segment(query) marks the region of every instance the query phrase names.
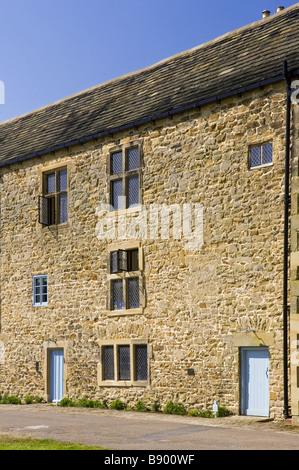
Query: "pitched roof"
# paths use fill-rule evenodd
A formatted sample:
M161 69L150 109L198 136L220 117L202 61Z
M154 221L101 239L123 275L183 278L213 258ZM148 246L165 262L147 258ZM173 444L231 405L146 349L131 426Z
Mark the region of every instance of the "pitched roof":
M299 71L299 2L295 5L271 16L229 33L209 42L179 54L146 68L104 83L27 114L11 119L0 124L0 166L25 159L73 144L79 140L87 140L123 128L128 128L142 122L146 122L168 113L174 113L185 107L197 105L269 82L283 79L283 61L287 58L289 70Z

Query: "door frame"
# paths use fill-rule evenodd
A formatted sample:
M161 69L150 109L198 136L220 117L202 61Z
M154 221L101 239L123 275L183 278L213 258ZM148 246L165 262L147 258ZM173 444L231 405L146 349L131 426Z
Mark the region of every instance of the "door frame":
M244 347L240 347L240 415L247 415L246 410L247 399L248 385L246 378L247 376L246 371L247 373L246 353L249 351L263 351L268 353L268 360L270 363L269 347L265 346L259 346L253 347L248 346ZM268 395L268 408L267 413L265 409L266 414L250 415L248 416L262 416L269 417L270 413L270 401L269 378L269 364L268 366L268 387L267 391Z

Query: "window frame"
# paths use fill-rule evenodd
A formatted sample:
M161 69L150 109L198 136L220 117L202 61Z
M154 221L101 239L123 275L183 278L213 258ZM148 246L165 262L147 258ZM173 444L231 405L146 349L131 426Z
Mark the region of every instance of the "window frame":
M68 224L69 210L69 170L67 165L59 165L42 172L42 197L48 201L54 201L48 203L48 222L47 226L52 226L56 225L63 226ZM65 194L66 196L66 221L60 222L60 197ZM51 193L47 193L47 177L51 174L55 174L55 192ZM66 170L66 176L67 180L66 185L66 189L60 191L59 184L59 172ZM54 209L54 216L49 212Z
M49 299L48 286L48 275L34 275L32 279L32 286L33 302L33 306L36 307L47 306L48 304ZM47 283L46 282L47 290L47 298L46 302L43 302L43 298L42 287L43 287L42 280L45 279L46 279ZM36 293L36 287L37 289L36 281L39 280L41 281L41 282L40 286L41 290L39 294ZM40 295L40 302L36 302L36 295Z
M139 207L142 203L143 198L142 191L142 184L143 160L142 145L140 141L132 141L126 144L115 146L109 150L107 161L107 171L109 194L109 202L111 211L114 212L124 210L133 210ZM128 196L129 198L128 189L128 179L138 175L138 203L129 206ZM112 186L115 181L119 181L122 180L122 196L125 202L125 207L114 207L113 194ZM133 148L138 148L139 158L139 168L130 170L127 169L127 159L128 151ZM121 152L122 154L122 171L118 173L112 174L112 163L111 165L112 155Z
M272 166L274 164L273 159L274 149L273 142L274 141L271 140L260 143L253 143L249 146L248 153L248 169L251 170ZM260 147L261 149L261 164L252 166L251 163L251 150L256 147ZM263 163L263 147L269 144L273 145L272 146L272 161L267 163Z
M107 265L108 269L107 280L108 284L107 303L107 312L109 316L142 314L145 307L145 295L143 269L143 250L140 242L136 243L129 242L118 245L112 245L108 247L108 256ZM113 273L111 271L111 253L121 250L126 252L138 250L138 270L124 271ZM139 307L129 308L129 287L128 289L129 279L138 278L139 284ZM124 307L120 309L113 309L113 281L121 281L122 281Z
M104 340L99 342L101 354L101 359L98 365L98 385L104 387L112 387L110 386L125 387L131 386L140 387L147 387L150 383L150 369L151 347L147 339L125 339L121 340ZM129 357L130 379L119 379L119 348L123 346L129 346ZM137 373L136 350L138 346L147 346L146 355L146 372L147 380L137 380ZM105 380L105 363L104 359L105 355L104 350L105 347L113 347L114 369L114 379Z

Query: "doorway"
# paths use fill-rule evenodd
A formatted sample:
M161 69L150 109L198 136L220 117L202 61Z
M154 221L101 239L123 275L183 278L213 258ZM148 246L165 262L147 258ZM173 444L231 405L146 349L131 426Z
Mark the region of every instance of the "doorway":
M53 349L49 351L50 374L49 375L49 392L50 390L49 398L50 402L54 402L58 403L63 397L64 393L64 353L63 349Z
M242 347L240 350L241 372L241 415L262 416L269 417L269 352L268 348L260 347Z

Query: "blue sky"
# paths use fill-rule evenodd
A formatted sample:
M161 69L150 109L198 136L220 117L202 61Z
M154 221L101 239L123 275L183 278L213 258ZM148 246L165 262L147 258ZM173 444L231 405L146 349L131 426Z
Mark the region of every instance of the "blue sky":
M108 80L150 65L177 53L184 51L235 29L261 19L263 10L270 10L272 15L278 6L289 7L297 2L281 0L252 0L248 1L230 0L1 0L0 32L1 54L0 81L5 84L5 103L0 105L0 122L28 112Z

